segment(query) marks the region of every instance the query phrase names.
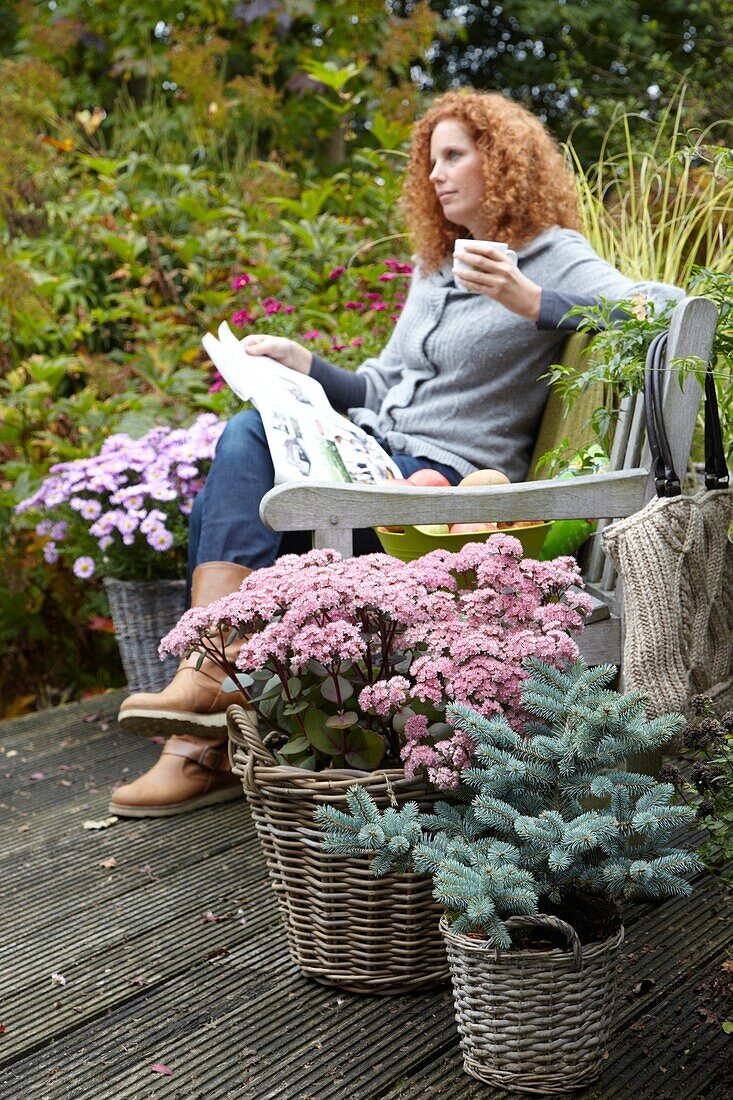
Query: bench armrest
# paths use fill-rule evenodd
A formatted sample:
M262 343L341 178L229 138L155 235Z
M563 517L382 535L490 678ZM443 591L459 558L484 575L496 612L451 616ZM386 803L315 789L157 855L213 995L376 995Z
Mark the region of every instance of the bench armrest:
M415 487L398 482L390 485L337 484L305 481L283 484L268 492L261 503L260 515L266 526L279 531L330 529L335 532L379 525L622 517L633 514L644 504L649 473L647 469L634 469L509 485L438 488Z

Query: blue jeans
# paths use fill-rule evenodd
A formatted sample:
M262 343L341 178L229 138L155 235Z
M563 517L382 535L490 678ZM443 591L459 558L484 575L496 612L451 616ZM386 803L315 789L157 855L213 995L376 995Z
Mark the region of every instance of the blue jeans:
M254 408L237 413L229 422L219 440L206 483L194 500L189 526L188 581L190 594L191 575L197 565L211 561L230 561L254 569L269 566L283 553L306 553L311 547L311 532L275 532L264 526L259 515L260 501L274 485L274 470L261 417ZM451 468L427 459L403 454L393 454L392 458L406 477L421 467L438 470L455 486L462 476ZM378 552L381 548L373 529L354 530L354 553L359 554Z

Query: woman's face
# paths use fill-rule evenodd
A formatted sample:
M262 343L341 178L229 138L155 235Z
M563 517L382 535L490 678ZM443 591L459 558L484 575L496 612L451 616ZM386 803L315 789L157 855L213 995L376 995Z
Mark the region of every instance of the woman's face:
M430 159L431 169L429 178L434 187L445 217L451 222L464 227L478 240L483 236L483 221L482 206L484 195L484 180L482 170L482 155L464 126L457 119L445 119L436 124L431 136L430 149Z

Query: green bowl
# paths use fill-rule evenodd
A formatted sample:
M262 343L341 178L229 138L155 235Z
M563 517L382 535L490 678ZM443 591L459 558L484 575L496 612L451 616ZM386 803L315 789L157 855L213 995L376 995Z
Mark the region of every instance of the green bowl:
M442 549L455 552L472 542L484 542L495 534L506 534L517 538L522 544L525 557L538 558L546 536L552 524L547 522L541 524L511 528L501 531L483 531L449 534L432 534L417 526L406 526L398 530L390 530L381 526L375 529L384 550L388 554L406 562L412 561L436 549Z

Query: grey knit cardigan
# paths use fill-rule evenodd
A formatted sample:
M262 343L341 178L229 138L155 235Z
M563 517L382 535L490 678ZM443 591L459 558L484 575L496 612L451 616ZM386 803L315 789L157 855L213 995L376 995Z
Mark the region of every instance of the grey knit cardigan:
M548 391L547 380L541 377L558 357L567 334L555 328L547 331L484 296L456 289L448 264L432 276L415 269L406 303L387 345L379 356L365 361L355 373L366 381L365 407L348 409L350 419L385 440L393 453L407 453L446 464L464 476L478 468L500 469L514 482L525 478ZM580 233L555 227L543 232L517 254L521 272L543 288L576 298L604 298L615 302L641 290L657 305L682 296L682 290L663 284L631 281L600 258Z

